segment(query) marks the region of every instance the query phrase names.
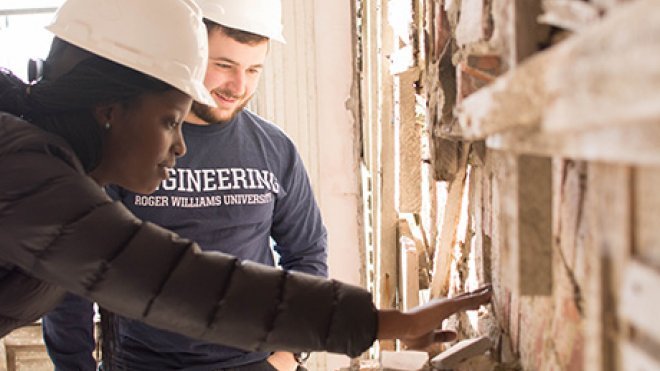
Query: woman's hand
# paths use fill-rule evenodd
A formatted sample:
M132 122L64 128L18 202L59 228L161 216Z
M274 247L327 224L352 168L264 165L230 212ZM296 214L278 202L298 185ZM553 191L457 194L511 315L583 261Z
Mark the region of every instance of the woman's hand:
M444 320L453 314L460 311L478 309L480 305L487 304L491 300L492 289L491 285L486 285L472 292L462 294L452 298L435 299L426 304L414 308L404 313L397 310L379 310L379 318L378 339L400 339L409 349L421 349L435 342L451 341L455 339L456 335L453 331L438 330Z

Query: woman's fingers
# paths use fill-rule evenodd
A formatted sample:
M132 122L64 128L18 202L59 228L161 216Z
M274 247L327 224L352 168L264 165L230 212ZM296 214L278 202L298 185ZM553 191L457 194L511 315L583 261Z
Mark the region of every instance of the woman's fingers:
M487 292L491 292L492 290L492 286L491 284L487 284L480 287L475 290L469 292L463 293L454 297L455 298L462 298L460 297L479 295L483 294Z
M490 301L492 294L492 285L487 285L474 291L462 294L455 297L449 300L453 300L460 306L459 310L463 310L478 309L480 305L486 304Z

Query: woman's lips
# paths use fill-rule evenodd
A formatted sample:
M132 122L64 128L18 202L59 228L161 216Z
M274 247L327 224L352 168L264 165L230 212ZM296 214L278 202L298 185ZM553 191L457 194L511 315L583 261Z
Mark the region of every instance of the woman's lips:
M160 174L163 179L168 179L170 174L170 169L171 169L175 166L173 165L163 164L159 164L158 166Z

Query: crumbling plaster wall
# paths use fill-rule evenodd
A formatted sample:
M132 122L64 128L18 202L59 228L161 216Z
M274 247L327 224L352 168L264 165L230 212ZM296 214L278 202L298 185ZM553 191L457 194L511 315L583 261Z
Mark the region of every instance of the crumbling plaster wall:
M469 370L514 369L537 370L578 370L659 369L660 327L657 320L660 256L660 196L656 190L660 175L660 48L660 9L656 0L365 0L357 2L358 73L360 96L361 153L365 217L366 281L380 308L408 308L435 297L453 295L492 282L494 289L493 303L480 311L457 315L444 325L458 329L461 339L487 335L492 341L490 352L455 368ZM398 348L393 342L381 342L372 354Z
M399 235L411 234L410 228L421 229L421 250L428 255L419 259L421 289L429 287L431 297L456 294L484 283L494 284L493 304L474 320L465 315L454 316L448 325L459 330L462 338L488 334L495 344L485 359L463 365L461 369L589 370L615 370L642 365L640 369L654 369L658 362L660 332L640 321L651 313L632 304L646 303L657 310L657 272L660 268L659 196L655 190L660 179L658 109L650 108L660 89L660 69L645 62L650 54L659 55L660 35L634 26L659 17L651 1L634 1L412 0L413 17L392 22L410 22L409 37L396 39L389 59L396 87L413 70L419 78L413 85L426 110L412 122L422 126L417 137L429 147L422 146L422 186L399 179L401 197L420 191L424 201L419 209L399 209L416 216ZM402 158L419 148L396 144ZM620 43L616 58L608 51L607 43ZM405 132L406 120L395 121L395 127ZM643 43L647 55L637 54L641 47ZM403 1L391 0L389 6L399 5ZM626 68L626 76L613 71ZM406 45L413 45L413 51L404 50ZM406 29L399 24L393 30Z

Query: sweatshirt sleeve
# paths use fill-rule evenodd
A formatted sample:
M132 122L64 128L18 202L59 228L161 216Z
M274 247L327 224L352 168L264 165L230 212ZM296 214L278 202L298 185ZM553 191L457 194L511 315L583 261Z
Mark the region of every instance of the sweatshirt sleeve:
M0 177L0 243L3 260L17 265L34 276L92 300L111 311L153 326L204 340L248 350L326 351L356 356L366 350L375 339L377 324L376 311L369 293L358 287L301 273L289 272L249 262L241 262L230 256L219 253L202 253L197 245L153 224L136 219L121 203L111 201L98 185L63 162L50 155L29 152L4 156L0 160L0 167L13 176Z
M276 201L273 213L272 236L276 243L274 248L280 256L280 265L285 269L308 273L321 276L328 276L327 257L327 232L322 220L320 211L315 199L310 182L302 161L293 144L288 142L290 149L283 174L281 195Z

